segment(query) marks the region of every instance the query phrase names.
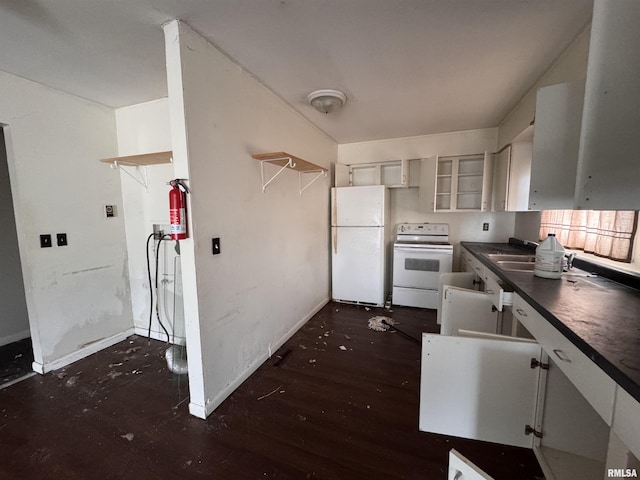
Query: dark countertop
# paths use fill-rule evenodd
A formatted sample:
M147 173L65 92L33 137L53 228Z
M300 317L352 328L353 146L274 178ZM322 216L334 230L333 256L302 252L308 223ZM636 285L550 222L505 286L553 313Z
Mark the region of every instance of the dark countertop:
M523 271L508 271L500 269L487 255L492 253L515 254L532 254L531 250L511 244L460 242L464 247L525 300L634 398L640 402L640 291L599 275L590 275L587 270L564 273L561 279L547 279L534 276L533 272ZM583 262L580 267L588 269L588 264Z

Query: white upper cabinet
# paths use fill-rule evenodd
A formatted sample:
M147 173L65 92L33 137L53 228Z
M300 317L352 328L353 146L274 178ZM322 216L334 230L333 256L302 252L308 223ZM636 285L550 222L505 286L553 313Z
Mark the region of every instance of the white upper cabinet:
M420 160L420 174L419 197L419 203L423 211L427 212L431 212L435 211L436 182L435 182L438 163L438 157L434 156Z
M491 204L493 212L512 211L528 211L529 190L531 178L532 145L533 133L533 125L529 127L514 139L513 143L506 146L494 155L493 164L493 175Z
M392 161L352 165L348 167L350 174L349 186L384 185L391 188L410 187L409 178L409 161L406 159Z
M337 163L334 163L334 171L335 187L345 187L350 185L350 171L349 166Z
M524 211L528 210L528 206L531 176L532 148L532 138L528 141L519 141L512 144L509 172L509 177L507 201L507 211ZM533 127L530 127L529 132L533 134Z
M492 206L492 211L497 212L507 211L507 202L509 175L509 171L511 152L511 145L508 145L494 155L493 175Z
M618 0L612 1L596 0L594 6L587 71L581 138L580 165L578 176L576 202L578 208L591 209L640 209L640 161L638 157L638 143L640 128L640 56L639 52L640 38L640 3L636 0Z
M421 180L420 189L420 201L424 211L487 211L489 207L491 180L492 155L486 152L482 154L442 157L436 157L423 160L420 169Z
M529 210L556 209L573 209L574 204L582 112L584 93L582 84L564 83L541 88L538 90L536 99L535 130L533 138L533 147L529 196Z

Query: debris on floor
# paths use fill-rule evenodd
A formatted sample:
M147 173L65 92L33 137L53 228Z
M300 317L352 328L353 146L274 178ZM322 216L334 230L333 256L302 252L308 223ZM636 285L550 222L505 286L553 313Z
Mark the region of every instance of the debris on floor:
M346 351L348 349L343 345L341 345L339 346L340 350Z
M396 323L392 318L384 316L374 316L368 320L368 328L375 331L384 332L389 330L390 326Z
M128 440L130 443L134 438L134 434L132 433L128 433L124 435L121 435L121 438Z
M279 393L284 393L284 390L280 391L280 389L281 389L283 385L281 385L277 387L277 388L270 392L257 398L258 401L268 397L277 392L279 391L281 392Z
M292 351L293 350L289 349L282 354L278 355L276 355L277 360L275 361L273 365L277 367L281 365L287 358L292 352Z
M71 387L75 386L78 380L78 377L76 376L72 376L67 380L65 384L67 387Z
M397 322L389 317L381 316L376 316L369 319L368 326L370 329L381 332L390 331L394 332L399 334L405 338L421 346L421 340L410 335L400 330L394 326Z

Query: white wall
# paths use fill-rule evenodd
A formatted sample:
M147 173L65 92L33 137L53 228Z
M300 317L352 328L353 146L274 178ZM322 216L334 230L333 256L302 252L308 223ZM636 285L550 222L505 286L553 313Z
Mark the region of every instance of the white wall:
M530 212L518 212L516 215L514 234L515 237L524 240L528 240L538 242L539 240L539 235L541 216L541 211L532 211Z
M329 299L329 177L316 182L300 196L298 192L298 173L286 171L263 194L261 187L259 163L250 154L285 151L327 168L337 158L337 145L284 102L184 24L175 21L165 25L167 64L175 171L177 176L188 177L190 187L191 239L181 242L191 403L190 411L197 416L206 416ZM211 255L211 237L221 237L221 255ZM267 166L268 172L275 172L275 167Z
M76 358L78 351L85 352L112 342L132 329L124 224L122 216L110 219L104 217L104 204L121 205L120 181L99 158L116 156L117 151L115 117L112 109L0 72L0 122L6 124L8 159L25 287L35 358L34 368L43 371L60 366ZM68 247L39 248L39 234L68 233Z
M427 158L435 155L444 156L473 154L496 151L496 138L498 133L496 128L474 130L428 135L343 144L338 147L338 162L347 165L362 163L378 162L396 160L403 158L410 159Z
M20 260L14 212L3 131L0 125L0 221L3 226L3 233L0 237L0 264L2 265L0 279L0 305L2 305L2 313L0 317L0 346L30 337L29 324L21 265Z
M510 142L529 126L535 115L535 110L537 90L545 86L568 82L572 82L584 84L586 80L586 73L590 35L590 24L585 29L560 56L546 72L535 82L531 88L499 125L498 144L498 150Z
M431 157L435 155L444 156L473 154L495 151L496 144L497 128L485 129L366 142L338 145L338 163L353 164L386 161L403 158L411 159ZM483 212L467 213L424 213L419 203L419 188L395 188L390 190L390 198L391 220L394 225L405 222L420 223L418 222L447 223L450 228L450 241L454 246L454 253L457 260L459 241L496 242L505 242L513 235L515 214ZM489 223L489 231L482 231L483 223Z
M123 200L123 212L126 228L128 259L134 325L137 333L147 335L150 309L152 310L151 337L166 341L166 335L158 323L154 307L150 305L148 274L145 247L147 238L153 231L153 224L169 225L168 204L169 180L175 178L172 164L161 164L140 168L127 168L129 174L148 180L146 189L123 171L121 177ZM171 150L171 137L168 98L117 109L116 114L119 156L137 155ZM180 288L176 288L174 273L174 243L166 240L160 246L160 317L175 342L184 342L184 321L182 317L182 301ZM155 280L152 239L149 251L151 262L152 286ZM174 309L174 292L176 308Z

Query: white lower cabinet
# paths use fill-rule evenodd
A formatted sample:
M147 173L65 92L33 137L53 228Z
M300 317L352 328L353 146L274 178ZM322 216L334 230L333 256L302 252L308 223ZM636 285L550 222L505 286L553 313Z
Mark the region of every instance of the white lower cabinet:
M542 350L535 342L514 342L488 338L470 338L459 336L447 336L435 334L423 334L419 428L423 431L531 448L534 436L525 432L526 428L535 426L536 403L538 386L542 370L530 366L532 357L540 361Z
M549 354L561 370L577 388L608 425L612 424L616 385L615 381L602 370L591 360L517 294L515 294L513 304L513 314L525 327Z
M455 335L458 328L459 319L465 319L462 328L491 333L504 333L506 329L502 324L504 307L512 305L513 293L506 290L497 277L486 269L481 269L480 274L474 267L471 271L442 273L439 277L439 297L437 315L437 323L441 325L441 333L447 335ZM511 323L509 323L508 331L511 331ZM483 286L483 290L477 289ZM443 317L447 318L443 323Z
M449 454L448 480L493 480L493 478L479 468L454 449L452 449Z
M629 459L629 465L624 464L624 462L616 461L608 462L608 468L621 468L629 466L634 466L637 470L637 474L640 475L640 441L640 403L619 386L617 386L616 399L612 428L623 446L617 449L618 451L622 450L622 455L625 459Z
M496 333L498 329L498 313L493 304L492 294L449 285L444 285L442 291L441 304L441 335L458 335L459 329L490 333Z
M547 480L579 479L584 480L607 478L605 468L609 443L611 416L608 409L607 382L591 391L581 380L581 375L560 366L563 361L553 349L547 350L549 341L544 335L538 340L535 322L527 322L534 339L519 338L483 332L475 332L477 307L467 309L451 305L449 312L455 312L455 335L423 334L419 426L422 431L529 448L533 449ZM490 478L491 472L483 473L462 459L451 460L449 478L467 479ZM457 298L462 302L466 300L455 287L445 287L447 298L443 298L443 328L448 321L447 301ZM558 349L571 356L571 363L581 364L581 359L563 343ZM527 313L521 298L513 294L513 309L519 308ZM586 369L590 375L596 375L596 384L601 380L593 370ZM487 293L472 292L490 297ZM544 323L552 328L542 317Z

